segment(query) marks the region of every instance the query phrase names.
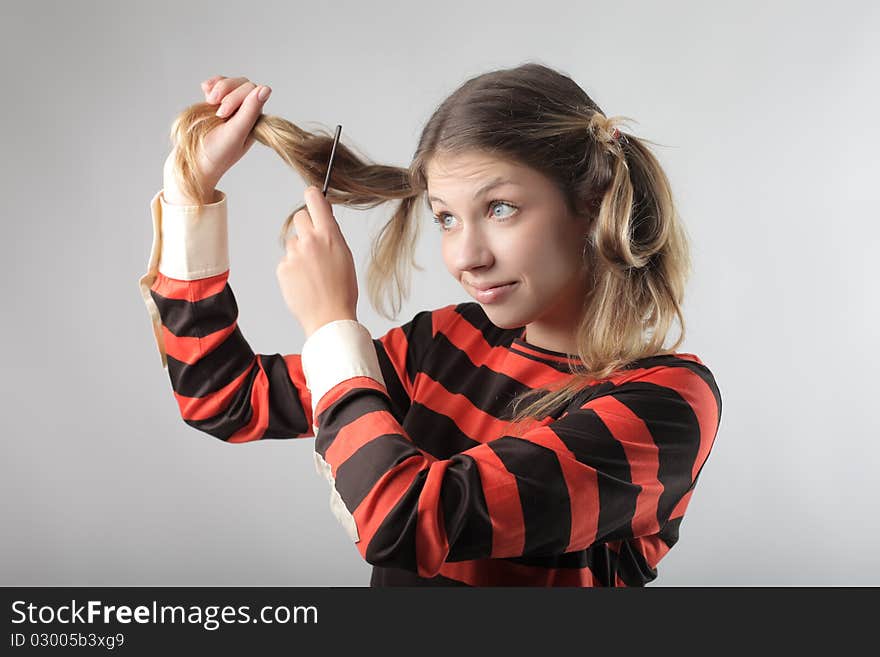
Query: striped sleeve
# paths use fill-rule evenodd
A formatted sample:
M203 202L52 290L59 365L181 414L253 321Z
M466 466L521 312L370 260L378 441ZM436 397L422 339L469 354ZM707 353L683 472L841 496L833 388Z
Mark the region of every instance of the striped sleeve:
M152 321L155 340L163 366L167 368L175 398L185 423L226 442L237 443L269 438L280 439L314 436L311 393L304 377L301 354L255 354L239 329L237 303L228 281L229 271L226 195L218 189L215 203L202 206L183 206L166 203L160 189L152 199L153 243L147 272L140 280L141 292ZM416 374L422 353L432 340L432 312L422 311L401 327L395 327L373 343L380 376L384 378L392 403L393 414L402 420L409 407Z
M708 381L687 368L658 367L633 380L611 387L555 420L549 419L521 436L476 437L480 444L442 461L419 449L390 411L390 400L368 344L370 335L359 323L344 319L348 326L328 324L311 336L302 349L306 378L317 377L321 384L313 390L316 466L331 484L331 508L365 560L373 565L406 569L426 578L436 576L446 561L555 555L587 548L593 544L653 535L681 515L718 428L720 405ZM324 357L333 351L348 365L337 370Z
M163 365L167 368L173 392L183 419L188 425L226 442L237 443L269 438L281 439L313 436L310 395L305 383L300 354L254 354L237 325L238 307L228 282L229 268L225 193L218 191L216 202L202 206L167 205L160 190L151 201L154 235L148 271L140 280L141 292L152 320L155 339Z

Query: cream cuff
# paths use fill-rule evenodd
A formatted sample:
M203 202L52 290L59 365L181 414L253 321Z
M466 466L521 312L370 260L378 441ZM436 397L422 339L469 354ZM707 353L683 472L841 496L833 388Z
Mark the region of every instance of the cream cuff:
M315 411L321 398L334 386L350 378L361 376L369 377L385 385L372 337L368 329L356 320L346 319L329 322L317 329L303 344L301 355L301 362L307 386L311 392L313 428L317 434L317 419Z
M318 430L316 409L320 400L331 388L348 379L360 376L369 377L385 385L371 335L367 328L355 320L346 319L329 322L317 329L305 342L302 348L301 362L307 386L311 393L313 425L313 433L317 436ZM348 511L335 484L330 466L316 450L314 456L316 471L330 483L330 509L352 540L358 543L359 535L353 515Z
M151 209L153 228L153 241L146 274L139 279L139 286L153 325L154 335L159 352L163 368L167 368L167 361L160 315L149 291L159 272L170 278L186 281L210 277L227 271L229 267L226 194L219 190L215 190L217 201L203 206L190 206L167 204L160 189L151 200Z

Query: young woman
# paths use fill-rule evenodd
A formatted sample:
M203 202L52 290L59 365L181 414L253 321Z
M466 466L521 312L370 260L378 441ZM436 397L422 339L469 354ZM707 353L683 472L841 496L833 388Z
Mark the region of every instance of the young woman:
M215 77L201 84L207 101L188 108L174 123L163 188L151 201L155 234L149 269L140 284L184 422L226 442L315 437L315 464L331 485L331 508L373 571L371 585L639 586L656 579L658 562L678 540L680 524L719 427L722 400L713 375L695 354L674 352L685 336L681 305L689 264L687 242L665 173L641 139L623 134L571 78L540 64L529 63L471 78L446 99L428 120L409 169L373 164L339 142L326 199L317 187L324 178L332 139L261 112L270 89L243 78ZM283 298L306 332L301 354L254 354L237 326L237 307L229 282L225 195L215 185L256 140L272 148L308 181L304 208L288 217L297 234L287 235L277 275ZM421 201L428 205L440 230L444 265L474 300L423 311L376 340L357 319L358 284L352 255L332 212L333 202L363 208L400 201L375 243L368 278L371 300L379 311L386 286L394 282L398 299L406 295ZM682 327L676 343L663 347L675 318Z

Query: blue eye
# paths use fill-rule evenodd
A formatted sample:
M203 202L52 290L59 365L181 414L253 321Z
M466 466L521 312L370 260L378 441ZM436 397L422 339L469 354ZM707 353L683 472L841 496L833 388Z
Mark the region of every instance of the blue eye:
M440 226L441 230L446 231L447 229L442 222L444 217L450 217L452 216L446 213L442 213L439 215L434 215L432 221Z
M510 203L502 201L493 201L489 204L493 211L492 217L504 221L510 216L515 213L518 207ZM448 232L449 228L443 223L443 219L447 217L453 218L449 213L442 213L433 216L433 222L439 225L441 230L444 232ZM507 206L512 209L515 211L505 216L499 215L494 213L494 209L500 206Z

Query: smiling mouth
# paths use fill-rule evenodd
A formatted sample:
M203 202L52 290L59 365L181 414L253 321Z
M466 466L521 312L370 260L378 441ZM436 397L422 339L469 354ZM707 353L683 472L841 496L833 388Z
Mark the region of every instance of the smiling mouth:
M517 282L515 280L510 282L503 283L496 285L492 286L483 288L482 289L473 285L468 283L468 286L472 288L475 292L486 292L490 290L511 285Z
M479 302L491 304L499 301L506 297L511 290L516 287L518 281L512 282L489 288L485 290L480 290L471 286L472 294Z

